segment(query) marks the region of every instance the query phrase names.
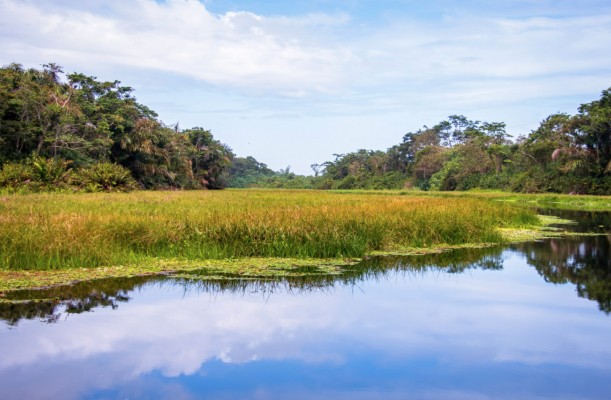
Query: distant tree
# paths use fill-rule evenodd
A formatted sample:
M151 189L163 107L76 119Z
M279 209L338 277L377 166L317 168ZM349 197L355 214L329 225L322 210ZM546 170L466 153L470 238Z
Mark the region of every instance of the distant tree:
M275 175L274 171L268 168L266 164L258 162L254 157L250 156L246 157L234 157L228 173L228 187L241 188L256 186L260 185L264 179Z
M420 187L424 189L429 189L429 182L432 176L443 168L444 164L450 159L450 153L447 148L440 146L427 146L418 152L414 164L413 173Z

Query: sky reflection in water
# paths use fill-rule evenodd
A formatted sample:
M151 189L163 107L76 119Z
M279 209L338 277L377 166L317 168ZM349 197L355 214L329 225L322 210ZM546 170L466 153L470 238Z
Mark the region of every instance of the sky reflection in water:
M416 271L401 268L351 284L340 283L311 290L291 290L286 286L250 286L243 290L205 290L205 286L187 286L171 281L148 283L130 293L131 300L114 309L106 307L79 314L62 314L56 324L43 324L36 320L21 320L17 325L0 328L0 399L81 399L150 398L167 399L220 398L359 398L470 399L503 398L606 399L611 390L611 318L592 301L577 296L575 284L554 285L545 282L563 280L542 276L531 264L546 252L558 255L552 240L540 244L522 245L493 255L503 269L467 269L461 273L448 273L446 269L427 268ZM568 244L576 251L557 257L574 260L589 239L577 239ZM598 254L609 260L609 237L595 238ZM557 259L552 265L562 267Z

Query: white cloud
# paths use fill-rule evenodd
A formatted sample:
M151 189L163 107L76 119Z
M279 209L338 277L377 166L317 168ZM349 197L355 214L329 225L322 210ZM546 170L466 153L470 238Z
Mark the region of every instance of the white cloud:
M128 2L108 1L106 12L97 7L63 2L54 8L42 1L20 2L13 0L1 0L2 36L12 38L0 46L6 61L28 62L44 58L73 66L89 62L163 71L179 74L217 85L284 95L300 95L314 92L339 93L382 91L392 97L389 87L410 87L414 82L427 83L433 91L452 90L448 86L459 80L473 81L474 85L484 82L494 87L492 80L514 79L523 80L550 76L598 73L608 77L611 69L611 54L604 50L611 36L611 15L555 19L542 17L522 19L449 16L437 21L396 20L387 25L369 29L360 36L347 15L308 14L302 17L268 17L245 11L213 14L197 0L173 0L161 3L150 0ZM27 54L19 53L19 48L27 47ZM464 93L471 92L464 85L459 88ZM526 89L527 81L517 84Z
M50 9L44 7L38 2L21 2L5 0L0 2L2 31L2 36L11 37L21 45L29 46L27 60L9 60L28 63L43 56L62 64L81 65L84 58L97 63L121 65L126 67L147 68L181 74L214 84L285 93L334 90L342 81L341 66L350 60L350 54L342 49L318 44L308 38L307 30L344 23L345 16L308 15L303 18L268 18L245 12L231 12L221 15L213 15L200 2L193 0L172 0L165 3L158 3L152 0L138 0L127 5L114 2L108 3L112 12L105 14L62 7ZM22 55L9 43L2 46L5 57Z
M404 21L400 25L381 30L374 35L355 44L354 52L368 59L362 66L367 69L363 73L372 78L366 81L371 87L396 84L408 87L416 82L434 91L452 91L454 84L461 83L460 92L470 94L470 85L477 86L485 84L493 88L508 81L514 86L526 89L533 79L547 79L549 89L557 92L556 84L570 81L576 76L597 76L600 86L602 78L611 78L611 54L604 50L611 37L611 16L587 17L558 19L540 18L518 20L478 17L447 18L437 23L414 21Z
M78 1L74 0L0 0L0 65L18 61L30 67L53 61L68 70L120 80L136 88L138 98L158 112L163 121L188 126L205 126L242 156L252 155L276 169L291 165L297 173L310 173L309 164L331 159L333 153L343 153L361 148L384 149L398 143L405 132L435 123L451 114L464 114L473 119L505 121L511 134L526 134L552 112L574 112L580 103L594 100L611 82L611 13L594 1L588 2L592 9L569 2L556 3L527 1L503 2L501 10L517 9L506 17L488 2L438 2L436 16L430 19L408 14L409 6L378 15L375 22L345 13L318 12L296 16L267 16L247 10L213 13L197 0ZM287 143L282 149L279 137Z

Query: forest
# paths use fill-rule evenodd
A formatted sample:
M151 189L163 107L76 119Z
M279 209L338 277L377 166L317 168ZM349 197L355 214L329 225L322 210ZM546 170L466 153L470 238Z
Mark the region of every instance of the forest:
M0 68L0 190L7 192L72 191L127 191L137 189L213 189L249 187L324 189L414 189L436 191L487 189L533 193L611 194L611 88L603 90L599 99L579 106L576 114L554 114L543 119L538 128L515 139L508 135L505 123L471 120L463 115L453 115L433 126L406 133L400 142L385 151L360 149L350 153L334 155L334 160L312 165L313 176L301 176L290 171L290 167L275 172L253 157L237 157L229 146L215 139L210 131L200 127L185 129L163 123L153 110L138 102L131 87L121 85L121 81L103 82L94 77L78 73L65 74L60 66L50 63L38 69L13 64Z
M44 65L42 70L24 69L21 65L13 64L0 69L0 163L2 167L0 174L0 187L21 191L70 190L99 191L175 188L194 189L219 189L225 187L225 178L233 158L232 150L224 144L214 139L210 131L197 127L181 130L176 126L165 125L154 111L136 101L131 87L122 86L120 82L100 82L96 78L78 73L69 74L62 80L63 70L55 64Z

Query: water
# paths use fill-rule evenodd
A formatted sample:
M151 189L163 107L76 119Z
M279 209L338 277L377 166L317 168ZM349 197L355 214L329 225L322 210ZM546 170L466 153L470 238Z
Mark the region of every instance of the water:
M549 240L494 249L460 251L431 257L371 259L342 278L311 278L280 282L202 282L154 278L141 278L86 284L52 293L25 292L16 296L57 297L54 301L0 307L0 382L0 399L238 399L299 398L366 399L609 399L611 392L611 235ZM577 229L609 230L609 214L584 214Z

